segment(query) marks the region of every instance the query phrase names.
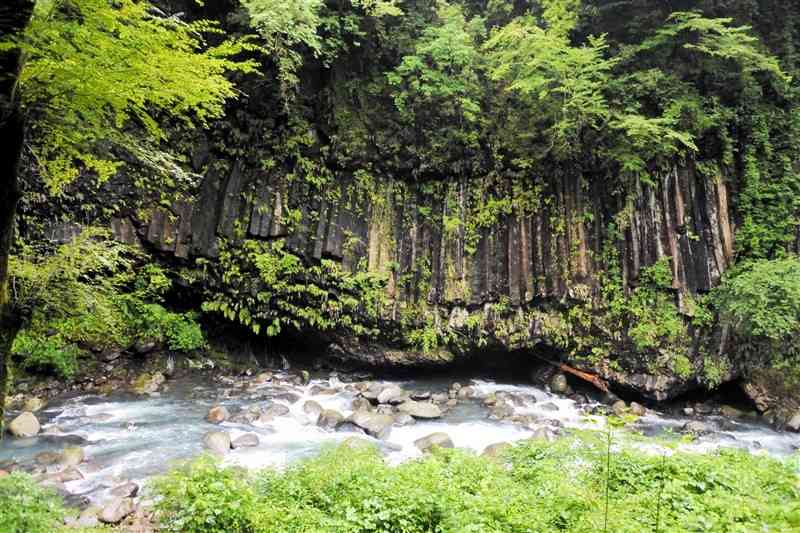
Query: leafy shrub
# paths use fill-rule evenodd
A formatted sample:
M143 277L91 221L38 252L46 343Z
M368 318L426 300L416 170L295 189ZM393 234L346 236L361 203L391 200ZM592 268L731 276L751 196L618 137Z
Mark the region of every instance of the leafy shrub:
M211 457L205 456L187 466L174 471L154 481L154 488L163 498L157 502L156 509L166 530L178 533L250 533L254 531L253 518L255 499L254 491L240 470L229 468L221 468Z
M0 478L0 530L4 533L49 533L55 529L63 519L64 511L60 498L52 491L44 488L35 483L29 475L18 473L13 473Z
M48 371L52 370L64 377L72 377L78 369L78 358L81 350L76 346L67 342L59 335L47 336L33 330L24 330L15 338L14 351L25 355L23 366L28 369L39 371Z
M788 339L800 333L800 260L796 257L788 257L783 259L754 261L737 266L726 278L714 294L714 300L723 318L735 327L737 331L748 336L778 341Z
M283 471L267 470L249 481L235 470L216 467L205 459L187 469L170 474L156 487L161 496L162 524L170 531L220 531L224 523L231 531L280 532L411 532L559 532L592 533L605 530L631 533L643 531L791 531L800 526L800 491L796 482L795 465L738 451L725 451L708 455L676 453L666 457L642 453L627 445L614 452L607 469L607 442L604 434L584 433L555 442L527 441L512 447L501 460L479 457L461 450L439 450L418 461L411 461L396 467L387 466L374 447L328 449Z
M106 231L88 228L71 242L60 246L52 254L26 247L12 261L13 285L15 289L15 306L32 310L32 320L14 341L13 352L23 357L22 367L42 371L52 371L67 377L72 376L79 367L78 360L84 348L107 349L125 349L137 341L162 343L172 350L189 351L205 346L203 334L194 314L173 312L166 309L160 303L171 286L171 281L164 270L153 264L138 265L143 260L136 250L110 239Z

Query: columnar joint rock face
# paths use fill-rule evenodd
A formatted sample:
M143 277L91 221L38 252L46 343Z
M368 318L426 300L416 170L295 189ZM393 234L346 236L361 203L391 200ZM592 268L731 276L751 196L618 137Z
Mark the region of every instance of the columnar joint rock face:
M594 302L600 297L600 278L612 265L624 288L636 286L644 269L667 257L679 309L690 314L690 295L712 289L733 261L734 230L726 181L701 175L690 167L676 168L657 177L656 184L635 183L627 197L612 194L600 180L564 175L535 180L534 199L477 220L487 201L511 195L512 183L483 182L479 179L447 182L434 196L425 192L425 187L387 178L366 190L354 178L340 174L320 192L302 180L288 181L281 176L265 177L263 172L237 160L223 165L210 165L196 199L175 205L171 213L155 212L149 222L118 218L113 225L118 238L129 241L141 239L157 249L180 258L217 256L219 239L283 240L287 248L311 263L327 258L336 260L351 271L362 268L387 274L388 318L399 321L405 307L422 305L434 322L455 329L463 328L476 311L489 318L491 306L501 303L518 313L508 319L514 330L497 338L503 350L530 349L543 339L542 323L522 311L551 303ZM424 363L449 364L453 355L441 349L420 356L382 349L379 355L365 355L363 359L387 365ZM650 372L642 367L604 375L663 400L667 389L678 392L683 380L668 375L662 383L629 383L622 374L647 376Z
M624 279L634 283L642 269L665 257L672 257L673 287L687 293L712 289L733 259L733 227L726 182L698 175L690 168L678 168L662 175L655 186L637 182L634 193L626 202L610 196L603 185L579 176L550 178L537 193L542 200L533 207L498 214L492 223L476 225L472 217L488 197L480 180L450 184L438 198L423 195L421 190L398 181L381 182L379 197L366 195L353 181L342 177L330 186L338 194L328 195L312 190L308 184L277 179L264 181L258 172L236 161L227 175L209 172L196 200L175 205L171 213L156 210L138 235L157 248L180 257L217 255L217 238L234 239L236 227L245 227L247 238L264 239L285 238L288 248L311 261L327 257L337 259L352 270L365 258L370 270L392 271L394 296L403 301L425 300L438 305L480 304L506 297L516 306L539 298L588 297L596 287L597 273L603 269L604 246L610 241L617 249ZM112 225L117 237L128 242L138 237L130 219L116 219ZM622 233L618 240L607 231L612 221ZM300 221L290 226L287 211L299 213ZM397 280L410 277L415 282L401 287Z

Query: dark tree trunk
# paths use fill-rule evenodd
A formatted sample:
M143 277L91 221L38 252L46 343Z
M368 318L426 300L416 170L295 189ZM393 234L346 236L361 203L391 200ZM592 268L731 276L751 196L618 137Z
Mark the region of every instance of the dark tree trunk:
M17 93L17 84L22 62L22 53L15 49L0 54L0 137L3 141L0 145L0 438L3 433L5 402L11 355L11 346L21 326L22 320L14 308L9 288L9 257L14 237L17 205L21 195L19 180L19 168L24 139L24 121ZM4 5L0 6L0 37L21 36L31 19L34 4L33 0L3 0Z

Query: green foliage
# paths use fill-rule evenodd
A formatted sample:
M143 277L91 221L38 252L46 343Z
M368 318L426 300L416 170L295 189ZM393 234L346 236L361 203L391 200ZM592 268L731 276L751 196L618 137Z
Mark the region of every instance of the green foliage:
M792 464L735 450L708 454L674 453L665 458L637 451L626 443L616 443L607 469L605 435L589 433L552 442L526 441L512 448L500 460L476 456L459 450L438 450L423 459L389 467L372 446L342 446L280 471L266 470L253 479L203 463L172 474L156 488L161 497L162 525L169 530L197 531L208 508L219 508L223 517L230 513L257 532L454 532L517 531L590 533L601 531L607 517L609 531L621 532L660 531L789 531L800 525L800 497ZM187 508L200 508L198 519L187 527L190 514L181 507L188 500ZM228 510L227 505L233 492L244 495L240 504ZM606 517L605 489L609 490L609 509ZM203 531L222 531L213 525Z
M783 259L775 260L762 260L741 264L726 277L722 285L715 291L714 300L724 319L745 335L779 341L784 340L800 333L800 260L794 256Z
M254 491L248 483L248 475L237 469L224 469L218 466L212 458L207 456L193 462L190 467L175 470L153 482L153 488L162 498L157 501L156 510L165 531L180 533L252 533L256 531L252 517L255 509Z
M53 490L44 488L35 482L29 475L20 473L13 473L0 478L0 529L5 533L49 533L61 525L65 512L60 498Z
M12 285L15 296L15 305L21 312L33 314L31 322L15 340L12 352L23 356L22 366L34 370L52 370L64 376L73 376L78 369L78 358L89 348L103 350L128 348L135 342L158 342L175 351L191 351L205 346L203 334L193 314L169 312L159 302L172 283L165 272L152 263L139 268L142 259L134 249L110 239L106 230L87 228L71 242L60 246L52 253L27 247L11 259Z
M352 273L345 270L339 263L325 259L318 264L305 265L300 257L287 250L282 241L266 242L248 240L236 245L221 243L219 260L213 263L202 261L208 275L207 296L202 309L207 312L216 312L251 329L256 334L263 332L269 336L276 336L286 326L299 330L306 328L319 331L341 330L360 336L373 336L378 334L377 324L385 296L384 290L386 281L383 276L358 269Z
M119 147L132 154L139 164L172 162L171 156L164 157L159 145L166 135L161 125L165 117L177 117L191 124L203 125L222 114L224 102L237 94L225 74L234 71L252 71L255 64L231 59L250 47L245 42L225 41L214 47L208 47L201 35L221 32L216 25L208 21L185 23L176 18L159 16L149 3L126 0L111 3L105 0L38 0L31 25L18 42L1 41L0 47L20 46L27 58L18 83L23 105L32 118L32 151L51 188L56 191L77 177L82 167L91 170L102 180L109 178L122 164L112 153L112 147ZM164 176L179 171L180 166L173 164L152 166Z

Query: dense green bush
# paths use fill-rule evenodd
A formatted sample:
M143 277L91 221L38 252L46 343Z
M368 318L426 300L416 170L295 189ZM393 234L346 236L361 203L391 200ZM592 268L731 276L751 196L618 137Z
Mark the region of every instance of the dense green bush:
M64 376L72 376L79 368L78 359L85 349L124 349L136 342L157 342L175 351L189 351L203 347L206 341L194 314L172 312L162 306L164 294L171 288L171 281L163 269L153 264L141 264L144 260L134 249L112 240L105 231L89 228L71 242L60 246L52 254L26 247L11 260L17 307L31 309L32 321L16 338L13 348L14 353L22 356L22 365L28 369L53 371Z
M238 470L221 468L209 457L202 457L186 468L175 470L166 476L159 479L154 483L155 489L163 498L157 503L157 510L161 517L164 528L168 531L179 533L204 533L208 532L245 533L254 532L255 498L253 490L246 482L246 475Z
M794 465L737 451L726 451L708 455L675 453L668 457L646 454L625 446L621 452L614 451L607 469L607 444L602 434L584 434L551 443L530 440L513 447L500 462L457 450L441 450L419 461L408 462L396 467L387 466L376 450L370 447L331 449L282 471L268 470L247 479L235 470L217 467L206 459L162 478L156 485L162 525L171 531L336 532L455 532L584 532L699 531L720 532L793 531L800 526L800 490Z
M18 473L14 473L0 478L0 530L4 533L49 533L59 526L64 516L64 509L58 496L52 491L41 487L32 480L29 475Z

